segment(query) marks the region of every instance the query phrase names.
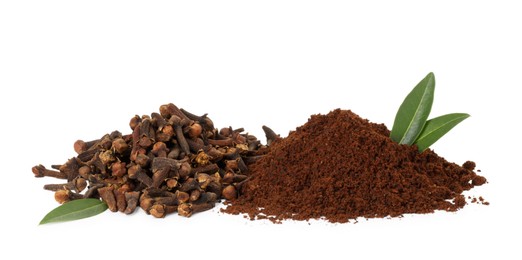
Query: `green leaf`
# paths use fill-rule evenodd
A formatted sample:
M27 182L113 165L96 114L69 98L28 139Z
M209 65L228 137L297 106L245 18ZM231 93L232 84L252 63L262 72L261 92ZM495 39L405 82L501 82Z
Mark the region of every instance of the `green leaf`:
M400 107L396 115L392 130L390 136L393 141L402 144L412 145L418 137L424 126L430 113L433 102L435 85L435 80L434 75L431 71L424 79L420 81L417 85L406 97Z
M89 217L94 216L103 212L108 208L106 204L98 199L88 198L86 199L80 199L71 201L59 206L51 211L41 220L40 225L49 223L54 222L61 222L75 220Z
M434 118L427 121L425 126L415 143L418 147L419 151L422 152L434 143L448 132L455 126L471 115L463 113L453 113Z

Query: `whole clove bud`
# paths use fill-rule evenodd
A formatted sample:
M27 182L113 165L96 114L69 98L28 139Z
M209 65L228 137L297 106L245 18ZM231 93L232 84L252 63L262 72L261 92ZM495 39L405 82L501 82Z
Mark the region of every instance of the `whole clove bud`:
M146 185L147 187L151 187L152 185L152 180L143 170L140 165L134 165L130 167L127 172L130 179L135 179Z
M74 144L74 149L77 154L80 154L88 150L95 145L101 140L99 139L91 141L88 142L84 142L83 140L77 140Z
M161 142L156 142L153 146L153 147L151 152L158 157L167 157L168 149L165 143Z
M62 204L68 202L72 200L80 199L84 198L84 196L80 194L72 192L69 190L62 189L64 190L59 190L55 192L55 199L58 203Z
M183 192L189 192L195 189L198 189L199 187L199 183L194 178L190 178L186 180L180 188L179 190Z
M178 190L176 193L176 197L179 203L182 204L180 203L185 203L189 201L190 197L190 196L187 192L183 192Z
M222 197L228 200L233 200L237 198L237 192L236 188L232 185L230 185L226 187L222 190Z
M200 124L198 123L194 123L189 127L188 134L190 138L196 138L200 136L202 132L202 128Z
M111 150L107 150L102 152L99 154L99 157L103 165L108 165L116 160L116 159L112 151Z
M127 201L125 195L125 193L130 191L130 187L128 184L124 184L119 188L113 190L116 201L117 210L121 212L123 212L126 210L127 206Z
M112 176L117 177L123 177L127 172L126 163L124 162L116 162L112 164L111 168L112 172Z
M129 148L129 146L125 141L123 138L118 138L114 140L113 139L112 145L112 149L116 152L120 154L122 154L126 152Z
M114 195L114 189L111 185L110 187L107 187L99 188L98 191L102 200L106 203L108 207L112 212L116 212L118 209L116 199Z
M144 154L139 154L135 157L137 158L134 160L135 163L143 168L147 167L149 165L150 161L150 157Z
M178 210L178 206L173 206L161 204L154 204L149 211L151 215L157 218L163 218L168 214L176 212Z
M74 190L79 193L80 192L81 192L86 188L87 184L86 180L80 177L81 178L76 178L73 180L67 183L59 184L48 184L44 185L44 189L46 190L55 191L66 189L67 190Z
M184 203L178 206L178 213L180 216L189 217L193 215L195 213L197 213L212 209L215 205L214 203L193 204L191 204L193 203Z
M127 206L124 212L126 214L130 214L134 212L138 204L140 193L139 191L134 191L132 192L125 192L125 198Z
M262 128L265 133L267 141L267 145L269 146L272 145L270 144L281 137L272 130L272 129L265 125L263 125Z
M68 177L66 173L58 171L50 170L46 169L43 165L37 165L32 168L32 172L34 173L35 177L52 177L60 179L67 179Z

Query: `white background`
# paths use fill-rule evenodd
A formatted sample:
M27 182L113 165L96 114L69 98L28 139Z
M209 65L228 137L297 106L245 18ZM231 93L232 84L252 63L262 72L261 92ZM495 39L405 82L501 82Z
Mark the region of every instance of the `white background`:
M0 44L1 172L0 259L19 259L36 255L40 258L99 259L204 259L297 259L301 258L406 259L520 259L520 175L520 97L522 9L515 1L360 1L356 4L349 1L105 1L1 1L0 6ZM266 124L284 135L304 123L311 114L324 113L336 108L351 109L363 117L391 127L396 110L409 90L430 71L435 72L437 84L433 116L454 112L466 112L473 115L432 147L438 154L457 164L473 159L490 182L466 194L481 195L491 202L491 206L469 205L457 213L442 212L426 215L408 215L400 219L361 219L358 224L331 224L321 221L289 222L279 225L210 212L187 219L172 215L164 219L155 219L140 212L130 216L107 213L84 220L54 225L38 226L40 219L57 205L51 192L42 190L43 184L57 182L53 179L34 179L31 166L58 164L75 155L71 144L78 138L90 141L116 129L129 134L128 121L134 114L149 114L165 103L172 102L197 114L209 113L216 126L243 127L264 140L260 125Z

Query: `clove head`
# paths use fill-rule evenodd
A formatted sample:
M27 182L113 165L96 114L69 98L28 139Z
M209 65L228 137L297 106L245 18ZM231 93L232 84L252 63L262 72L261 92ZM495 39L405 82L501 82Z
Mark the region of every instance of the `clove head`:
M122 154L128 150L129 146L125 141L123 138L118 138L114 140L113 139L112 145L112 149L116 152L120 154Z
M200 136L202 132L202 126L198 123L194 123L189 127L188 134L190 138L196 138Z
M222 197L228 200L233 200L237 198L237 192L236 188L232 185L230 185L226 187L222 190Z

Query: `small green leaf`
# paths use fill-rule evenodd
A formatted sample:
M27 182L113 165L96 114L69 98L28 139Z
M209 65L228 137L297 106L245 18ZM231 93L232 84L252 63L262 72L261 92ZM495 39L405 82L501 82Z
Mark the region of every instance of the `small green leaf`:
M71 201L59 206L51 211L43 218L39 224L44 224L54 222L61 222L75 220L90 217L101 213L105 211L108 207L105 203L98 199L86 198L88 199L80 199Z
M455 126L471 115L463 113L453 113L434 118L427 121L424 128L415 143L418 147L419 151L422 152L434 143L448 132Z
M435 80L434 75L431 71L424 79L420 81L417 85L406 97L400 107L396 115L390 136L393 141L402 144L412 145L418 137L424 126L430 113L433 102L435 85Z

